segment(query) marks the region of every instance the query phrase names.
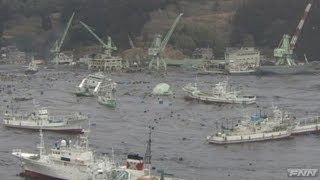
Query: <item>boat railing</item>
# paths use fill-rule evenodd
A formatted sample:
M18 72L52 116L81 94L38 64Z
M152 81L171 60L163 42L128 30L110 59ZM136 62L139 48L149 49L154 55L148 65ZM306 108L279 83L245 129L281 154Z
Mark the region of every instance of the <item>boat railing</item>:
M70 121L75 120L83 119L87 119L89 117L79 114L81 113L75 113L75 114L59 115L49 116L49 121L56 122Z
M302 118L298 121L296 122L300 125L304 125L319 124L320 122L320 117L318 116L314 116L316 117L312 117Z

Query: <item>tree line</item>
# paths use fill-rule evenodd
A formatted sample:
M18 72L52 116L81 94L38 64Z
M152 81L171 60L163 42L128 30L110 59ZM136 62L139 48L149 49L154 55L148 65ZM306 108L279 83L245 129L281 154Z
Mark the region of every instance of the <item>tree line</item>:
M307 0L245 0L242 4L236 11L233 19L229 22L230 26L229 33L224 30L220 31L204 24L191 24L187 22L180 22L170 41L171 44L179 49L186 51L191 50L197 47L212 47L216 54L222 55L226 46L256 46L261 48L272 49L278 45L283 34L293 35L302 15L303 15ZM85 22L94 29L97 34L104 39L111 35L121 50L129 47L128 34L133 37L140 36L144 25L150 20L150 13L160 9L164 10L169 5L179 5L179 0L81 0L69 0L65 1L47 0L0 0L0 37L2 37L6 22L17 15L30 16L39 16L41 19L41 27L45 32L54 28L51 23L50 14L58 12L62 15L61 22L65 24L72 13L76 13L76 21L80 20ZM305 54L310 58L314 59L320 56L320 51L316 50L319 45L320 39L319 33L320 29L320 20L319 1L315 1L300 38L297 44L296 51L300 58ZM72 27L69 39L66 43L66 47L72 47L89 43L96 42L80 25ZM213 9L213 13L219 9L219 4L224 2L216 0ZM202 0L198 3L205 3L207 0ZM179 10L179 6L175 9Z

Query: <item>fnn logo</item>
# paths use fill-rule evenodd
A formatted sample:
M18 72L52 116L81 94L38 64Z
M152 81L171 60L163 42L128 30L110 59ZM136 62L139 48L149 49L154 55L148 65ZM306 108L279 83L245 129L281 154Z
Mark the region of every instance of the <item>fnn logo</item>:
M288 177L316 177L318 172L318 169L309 169L295 168L291 168L287 170L288 173Z

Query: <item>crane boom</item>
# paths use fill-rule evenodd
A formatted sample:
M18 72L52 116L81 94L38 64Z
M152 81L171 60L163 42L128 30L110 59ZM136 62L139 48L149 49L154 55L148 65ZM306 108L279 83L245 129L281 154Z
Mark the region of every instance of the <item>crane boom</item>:
M75 14L73 11L72 15L69 20L67 24L67 26L60 41L58 45L58 50L60 51L61 48L63 44L69 29L73 20L73 18Z
M108 46L108 45L104 43L104 41L100 38L99 37L99 36L95 34L93 30L86 24L84 22L80 21L80 22L93 36L101 43L104 48L107 48Z
M160 49L160 53L162 53L164 50L172 34L176 27L176 26L180 19L183 14L184 13L180 13L176 19L175 20L170 29L161 43Z
M302 17L296 29L296 31L290 42L290 49L292 50L294 49L300 34L301 34L301 31L304 25L306 19L308 15L313 4L314 0L310 0L305 9L304 15Z

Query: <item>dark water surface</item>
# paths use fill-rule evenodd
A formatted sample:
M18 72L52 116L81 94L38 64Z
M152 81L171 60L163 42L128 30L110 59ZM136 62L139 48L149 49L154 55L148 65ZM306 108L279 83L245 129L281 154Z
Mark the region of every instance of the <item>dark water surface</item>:
M14 94L31 93L41 105L48 107L52 114L70 113L80 111L85 114L89 114L91 123L90 144L97 154L110 153L113 147L117 159L124 164L127 153L136 152L144 156L149 123L155 126L152 141L152 162L154 167L187 179L207 180L220 179L263 179L270 180L287 179L287 168L291 167L304 168L320 168L320 141L319 136L315 134L297 136L293 138L275 141L221 146L206 144L205 137L213 133L216 128L216 122L229 122L245 115L256 111L256 106L228 105L223 106L202 104L194 102L184 102L182 86L197 79L200 87L207 88L227 77L221 76L201 76L197 78L190 73L170 73L165 77L158 77L141 73L133 74L110 74L110 78L118 82L116 98L118 105L114 111L98 104L97 98L77 98L73 93L78 85L88 72L82 70L76 74L74 70L43 70L34 75L23 77L23 72L18 70L16 66L0 66L0 76L15 74L19 76L12 80L2 80L0 85L1 91L1 112L4 112L11 99L7 93L10 89ZM298 76L270 76L266 77L246 76L234 76L229 79L231 85L241 86L245 94L258 95L258 103L260 107L271 107L272 104L285 108L298 118L306 115L306 111L310 114L318 114L320 102L320 83L318 75ZM0 179L23 179L16 175L21 172L19 161L11 155L12 149L18 148L32 152L37 151L36 145L39 141L38 132L13 129L1 127L0 136ZM165 102L159 105L157 97L149 97L147 94L152 92L152 88L159 82L166 82L172 86L175 96L170 98L162 98ZM61 138L74 138L70 135L64 135L53 133L44 133L47 149ZM15 109L25 112L32 110L32 100L14 104ZM270 109L266 108L266 112L270 114Z

